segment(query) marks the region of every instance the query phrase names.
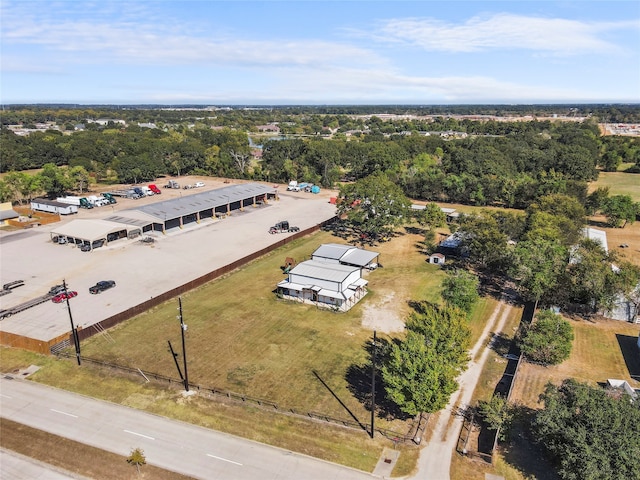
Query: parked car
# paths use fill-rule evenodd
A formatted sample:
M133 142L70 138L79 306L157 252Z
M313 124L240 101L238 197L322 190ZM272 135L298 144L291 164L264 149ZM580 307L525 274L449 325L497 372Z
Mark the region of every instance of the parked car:
M84 252L88 252L92 250L91 246L89 243L85 243L81 245L80 250Z
M98 294L108 289L112 288L116 286L116 282L111 280L106 280L108 281L100 281L96 283L97 284L89 288L89 292L92 294Z
M53 303L61 303L67 299L69 299L77 296L79 294L75 291L67 291L66 293L64 292L58 294L53 297L52 300Z
M48 293L50 294L48 295L56 295L64 291L64 289L65 289L63 285L56 285L52 287L51 287Z
M192 186L195 188L203 187L206 185L202 182L197 182Z

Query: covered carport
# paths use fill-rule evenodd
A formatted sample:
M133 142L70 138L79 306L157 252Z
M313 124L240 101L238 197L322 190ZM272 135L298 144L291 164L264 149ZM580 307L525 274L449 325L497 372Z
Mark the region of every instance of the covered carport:
M277 198L277 188L255 183L249 183L230 186L159 202L140 207L134 210L143 213L148 219L153 219L151 229L164 232L173 228L181 228L190 223L200 223L203 219L228 216L235 210L242 210L247 207L261 205L267 202L268 198ZM129 211L120 213L124 217L129 216Z
M67 243L71 243L77 245L89 245L91 249L107 244L112 241L124 238L134 238L142 233L140 226L126 224L104 220L94 219L79 219L57 227L50 232L52 241L58 241L59 238L64 238Z

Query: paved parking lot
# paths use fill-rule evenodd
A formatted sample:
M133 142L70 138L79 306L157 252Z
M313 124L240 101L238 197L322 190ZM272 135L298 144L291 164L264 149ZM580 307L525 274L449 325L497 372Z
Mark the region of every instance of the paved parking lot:
M166 236L158 232L152 234L156 240L153 244L144 244L137 240L121 240L91 252L82 252L73 246L52 244L49 231L59 224L45 225L33 229L0 233L0 284L19 279L25 280L26 285L16 289L11 294L0 297L0 307L5 309L46 293L51 286L66 280L69 289L78 291L79 295L72 300L72 312L75 325L86 327L227 264L281 240L285 234L272 235L268 233L269 226L286 219L303 230L335 216L335 206L329 203L329 199L335 192L324 191L317 195L301 192L286 192L283 185L280 189L280 199L255 208L249 207L242 212L236 211L230 217L218 220L212 219L171 231ZM65 303L57 304L48 301L0 321L0 330L46 341L70 331L69 317ZM199 193L201 189L196 190L164 192L161 196L119 202L116 209L134 208L143 202L166 200L171 196ZM80 218L101 218L111 215L115 209L103 207L89 211L82 210L79 215L65 221ZM117 286L98 295L89 295L88 288L100 280L115 280ZM224 186L221 182L217 185L208 182L207 189Z

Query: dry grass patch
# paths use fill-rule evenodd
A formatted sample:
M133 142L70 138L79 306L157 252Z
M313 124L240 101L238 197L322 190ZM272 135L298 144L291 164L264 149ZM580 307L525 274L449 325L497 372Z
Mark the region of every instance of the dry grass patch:
M621 348L621 341L625 346L628 338L637 339L640 329L640 325L611 320L599 320L594 322L582 321L571 321L574 328L575 337L570 358L560 365L547 367L525 363L521 364L512 399L532 408L540 408L538 401L539 396L544 390L545 385L549 382L559 385L565 378L574 378L594 385L604 382L609 378L614 378L626 380L635 388L640 388L640 382L632 378L631 374L638 375L637 366L626 363L632 361L629 355L625 356ZM630 368L635 370L630 372Z
M188 326L186 337L189 379L193 383L227 390L276 402L281 408L320 412L340 418L350 419L350 415L336 399L334 393L360 421L367 422L369 413L358 397L363 395L357 379L347 378L350 366L367 364L369 358L364 346L371 341L372 331L362 326L364 309L391 292L395 293L390 309L403 318L409 310L408 300L425 298L433 300L439 295L439 283L443 274L438 267L427 263L417 247L421 237L413 234L400 235L385 243L369 248L381 253L380 261L384 267L365 275L370 283L370 294L349 312L340 314L308 305L278 299L273 292L275 286L284 276L280 268L286 257L292 257L299 262L308 258L320 244L339 241L327 232L320 232L295 242L249 264L224 278L194 290L182 297L184 321ZM177 378L178 374L167 344L169 340L177 352L182 353L176 301L171 301L109 330L109 337L96 336L82 343L83 355ZM380 419L379 425L404 433L408 427L403 421ZM314 371L320 376L328 388L316 378Z

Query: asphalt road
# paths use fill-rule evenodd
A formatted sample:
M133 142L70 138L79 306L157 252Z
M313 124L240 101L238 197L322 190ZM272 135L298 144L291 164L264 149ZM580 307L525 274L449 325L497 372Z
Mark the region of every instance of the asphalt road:
M0 449L0 475L3 480L90 480L75 474L55 469L51 466L8 450Z
M12 379L5 375L0 381L0 415L5 418L67 438L122 455L128 456L133 448L143 448L147 463L196 478L207 480L253 480L258 479L281 480L372 479L370 474L273 447L129 408L56 389L18 378Z

